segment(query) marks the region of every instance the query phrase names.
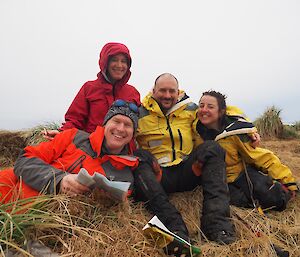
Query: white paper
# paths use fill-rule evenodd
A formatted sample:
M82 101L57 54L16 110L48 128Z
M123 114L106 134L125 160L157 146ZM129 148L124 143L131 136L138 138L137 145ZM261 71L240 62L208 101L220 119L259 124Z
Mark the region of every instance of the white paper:
M92 189L96 187L103 190L107 192L114 198L120 201L125 201L126 197L127 197L128 191L129 188L131 183L130 182L112 181L108 180L104 175L95 172L92 176L88 173L86 169L82 168L81 168L78 174L77 179L78 182L91 188Z
M188 245L191 246L191 244L182 238L172 232L161 222L157 216L155 216L144 226L143 230L147 229L151 227L151 225L154 226L158 227L158 228L167 233L182 241Z

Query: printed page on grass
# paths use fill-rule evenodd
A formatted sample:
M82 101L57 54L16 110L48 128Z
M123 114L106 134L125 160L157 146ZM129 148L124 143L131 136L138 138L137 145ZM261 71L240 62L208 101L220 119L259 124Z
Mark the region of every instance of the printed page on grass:
M104 175L95 172L93 175L90 175L86 169L82 168L81 168L78 174L77 179L78 182L89 187L89 188L93 189L96 187L106 192L113 198L119 201L125 201L127 198L128 191L130 184L130 182L113 181L108 180Z

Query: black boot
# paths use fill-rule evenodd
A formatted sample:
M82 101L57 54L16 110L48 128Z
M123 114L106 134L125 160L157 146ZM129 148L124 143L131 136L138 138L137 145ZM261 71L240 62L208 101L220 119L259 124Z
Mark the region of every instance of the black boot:
M230 232L226 231L222 230L224 231L220 231L209 233L206 235L209 240L217 242L219 244L229 244L233 243L236 239L235 235Z

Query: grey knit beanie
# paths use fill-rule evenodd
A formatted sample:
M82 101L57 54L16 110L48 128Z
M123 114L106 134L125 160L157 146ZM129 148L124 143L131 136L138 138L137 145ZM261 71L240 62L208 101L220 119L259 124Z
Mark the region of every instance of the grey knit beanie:
M108 111L104 118L103 125L103 126L114 116L119 114L122 115L129 117L132 121L133 122L134 132L136 132L138 125L138 115L139 117L138 107L134 104L130 102L127 102L123 100L116 100L111 106Z

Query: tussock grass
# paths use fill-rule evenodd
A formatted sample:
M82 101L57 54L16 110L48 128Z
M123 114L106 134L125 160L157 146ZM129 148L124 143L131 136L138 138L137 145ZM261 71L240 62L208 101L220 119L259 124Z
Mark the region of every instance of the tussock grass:
M296 131L300 131L300 121L299 121L295 122L296 123L292 126L294 127Z
M39 125L29 130L11 132L11 131L0 130L0 169L7 167L12 166L20 153L27 145L34 145L39 143L45 141L41 134L45 127L47 130L58 129L60 125L57 123L48 123L44 125Z
M285 126L284 124L283 129L281 137L284 139L300 139L300 135L299 133L294 126L286 125Z
M23 132L0 131L0 167L5 167L12 166L19 154L26 145L26 139Z
M45 141L42 136L41 133L44 129L45 128L48 130L57 130L60 126L61 125L55 122L51 122L51 123L42 124L35 127L29 130L27 130L25 136L27 145L34 145L39 143Z
M280 116L281 110L276 108L275 106L272 106L268 108L267 109L259 118L254 121L254 123L257 128L260 135L265 138L282 138L283 126Z

